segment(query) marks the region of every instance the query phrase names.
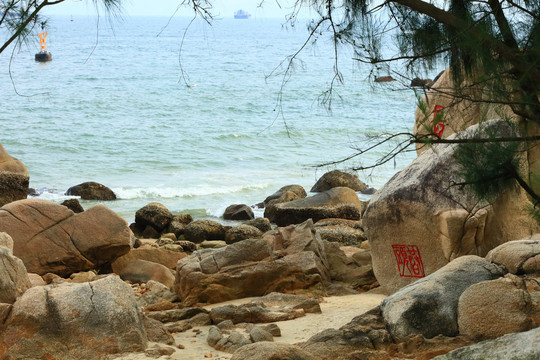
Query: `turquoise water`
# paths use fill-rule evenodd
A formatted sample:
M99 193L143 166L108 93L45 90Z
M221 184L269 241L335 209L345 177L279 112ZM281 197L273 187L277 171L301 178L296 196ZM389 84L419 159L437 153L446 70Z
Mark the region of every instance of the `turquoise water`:
M0 54L0 128L0 141L11 155L23 161L30 173L30 186L38 190L43 198L61 202L67 197L63 195L69 187L85 181L96 181L110 187L121 199L105 204L131 222L136 210L152 201L161 202L175 213L187 211L198 217L218 217L230 203L256 204L285 184L301 184L308 190L323 173L336 167L313 168L318 164L348 156L369 137L391 132L410 131L414 121L415 95L410 91L401 91L398 85L375 87L367 80L370 68L358 66L345 52L338 63L345 78L345 85L335 88L341 98L336 98L331 113L318 104L318 98L331 82L334 63L331 45L323 40L300 55L302 61L282 91L282 103L278 102L283 76L267 77L280 62L299 48L308 34L303 25L291 30L283 29L281 20L216 20L211 26L195 21L185 38L182 52L178 52L189 18L176 18L165 28L168 18L130 18L114 22L112 31L106 19L84 18L51 17L48 44L54 61L38 64L32 59L39 48L36 42L17 50ZM379 188L396 172L412 161L414 154L407 154L371 173L357 173L364 182ZM381 150L336 168L371 163L383 154ZM85 209L96 202L82 201ZM16 91L10 79L9 66Z

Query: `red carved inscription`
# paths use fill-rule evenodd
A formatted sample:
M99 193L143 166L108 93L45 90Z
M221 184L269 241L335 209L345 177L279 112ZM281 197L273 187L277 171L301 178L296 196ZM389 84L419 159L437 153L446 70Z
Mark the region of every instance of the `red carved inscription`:
M397 262L399 273L401 277L411 277L422 278L425 276L424 269L419 249L416 245L391 245Z
M440 138L445 128L445 121L442 120L436 121L439 114L442 113L443 108L444 107L440 105L436 105L434 109L434 117L432 121L431 122L433 125L432 132L435 134Z

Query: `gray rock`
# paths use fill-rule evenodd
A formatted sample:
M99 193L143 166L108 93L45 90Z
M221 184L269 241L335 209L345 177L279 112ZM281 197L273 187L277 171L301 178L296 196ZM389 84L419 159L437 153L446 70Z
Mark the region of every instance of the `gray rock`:
M237 332L232 332L228 337L224 337L215 345L215 349L223 351L232 353L236 350L244 346L252 343L246 336L241 333Z
M214 347L224 336L221 330L218 326L212 326L209 330L207 338L207 343L212 347Z
M0 303L12 303L27 290L31 287L31 284L25 267L22 261L18 258L12 255L12 253L10 249L6 247L0 246Z
M357 176L353 174L344 172L339 170L334 170L324 174L315 184L310 191L313 192L323 192L335 187L346 187L350 188L355 191L362 191L368 188L366 184L359 180Z
M208 313L207 309L199 308L182 308L180 309L176 309L150 312L146 314L149 317L159 321L163 323L172 322L189 319L200 313Z
M260 342L249 345L247 345L241 348L234 353L231 360L318 360L318 358L303 350L299 347L295 345L269 342Z
M438 356L433 360L476 360L480 359L499 360L535 360L540 359L540 327L526 332L509 334L493 340L484 341L470 346L457 349L450 352L444 355Z
M273 323L269 323L271 324L268 324L260 326L260 327L268 332L273 336L276 337L280 337L281 335L281 331L278 325Z
M409 336L420 334L427 338L432 338L440 334L447 336L458 336L458 325L457 321L458 301L463 292L472 285L483 281L495 279L504 275L504 271L496 265L488 262L485 259L471 255L458 258L434 273L403 288L385 299L381 304L382 313L387 325L387 329L395 339L403 339Z
M169 331L164 327L163 323L157 320L144 316L143 321L147 336L149 341L161 343L169 345L175 345L175 341L173 337Z
M261 327L257 326L254 326L250 331L249 333L251 341L254 342L269 341L273 341L273 335Z

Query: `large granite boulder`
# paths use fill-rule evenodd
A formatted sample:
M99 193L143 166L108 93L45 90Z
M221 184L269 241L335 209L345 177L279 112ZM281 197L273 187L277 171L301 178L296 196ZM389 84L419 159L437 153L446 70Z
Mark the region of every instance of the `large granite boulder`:
M456 146L452 144L439 144L420 156L412 163L389 180L387 184L372 197L362 219L372 250L374 271L379 283L391 293L416 280L432 273L457 257L465 255L485 256L490 250L507 241L524 238L538 231L538 223L532 219L527 209L530 204L524 191L518 186L511 186L492 201L480 200L470 189L454 185L464 182L460 168L454 158ZM477 126L471 127L460 136L466 137L489 133L499 136L513 135L513 129L503 120L484 122L481 128Z
M302 224L269 231L261 238L241 241L223 248L199 250L178 262L174 289L187 307L197 303L215 303L233 299L264 295L271 292L281 292L290 290L307 288L315 284L330 280L322 241L314 229L311 220Z
M116 196L114 192L109 188L103 185L96 182L85 182L71 187L67 190L66 195L77 196L84 200L100 200L107 201L116 200Z
M319 178L310 191L313 192L323 192L335 187L346 187L350 188L355 191L363 191L369 187L359 179L356 175L338 170L334 170L324 174L321 178Z
M266 207L271 201L276 200L278 200L284 197L282 196L288 192L291 193L291 197L293 197L296 199L304 198L308 195L307 194L304 188L300 185L286 185L288 186L284 186L274 193L266 198L263 203Z
M505 277L494 280L485 281L472 285L463 292L459 300L458 311L458 322L460 334L478 340L493 339L510 333L527 331L537 326L533 317L538 316L540 305L536 306L522 279L510 274ZM536 292L537 297L540 298L540 292Z
M349 188L343 187L336 187L327 191L305 198L273 205L273 211L268 217L266 211L265 214L271 222L275 223L279 226L286 226L292 224L298 224L310 219L316 222L322 219L331 218L336 218L354 220L360 220L362 205L355 191Z
M96 281L78 284L65 283L31 288L22 295L14 304L5 322L0 325L0 359L103 359L106 355L124 352L144 351L147 345L147 338L140 309L137 304L131 287L114 275Z
M0 171L0 207L11 202L19 200L26 199L27 197L29 185L29 179L28 175L19 174L14 172Z
M472 285L483 281L496 279L504 275L504 270L480 257L471 255L458 258L434 273L403 288L385 299L381 304L382 313L388 330L394 339L403 339L412 335L422 335L427 338L432 338L438 335L451 336L458 336L458 301L463 292Z
M82 213L76 214L64 206L49 201L37 199L28 199L14 202L6 205L0 209L0 231L8 233L13 239L14 243L13 254L23 261L28 271L42 275L50 272L62 276L66 276L72 273L93 269L113 261L130 250L131 246L129 229L125 220L103 205L97 205Z
M509 360L513 359L518 360L531 360L540 358L540 327L526 332L508 334L494 340L485 341L472 345L454 350L444 355L433 358L433 360L476 360L480 359L499 360Z
M27 290L31 287L31 284L25 267L22 261L13 255L11 249L0 245L0 303L12 303Z
M0 143L0 171L10 172L26 176L27 178L29 175L28 170L22 162L15 158L9 155Z
M524 240L510 241L499 246L489 252L486 257L487 260L504 267L512 274L540 274L540 240L529 240Z

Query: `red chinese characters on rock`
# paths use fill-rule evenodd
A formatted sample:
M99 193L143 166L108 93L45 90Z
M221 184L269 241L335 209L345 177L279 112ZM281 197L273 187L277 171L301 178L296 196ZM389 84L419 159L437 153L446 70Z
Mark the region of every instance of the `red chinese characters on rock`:
M421 278L425 277L425 273L419 249L416 245L391 245L397 262L399 273L401 277L412 277Z
M440 105L436 105L434 108L434 117L432 121L431 122L433 125L432 129L433 133L437 135L440 139L445 128L445 122L444 120L440 120L436 117L440 114L441 114L444 107Z

